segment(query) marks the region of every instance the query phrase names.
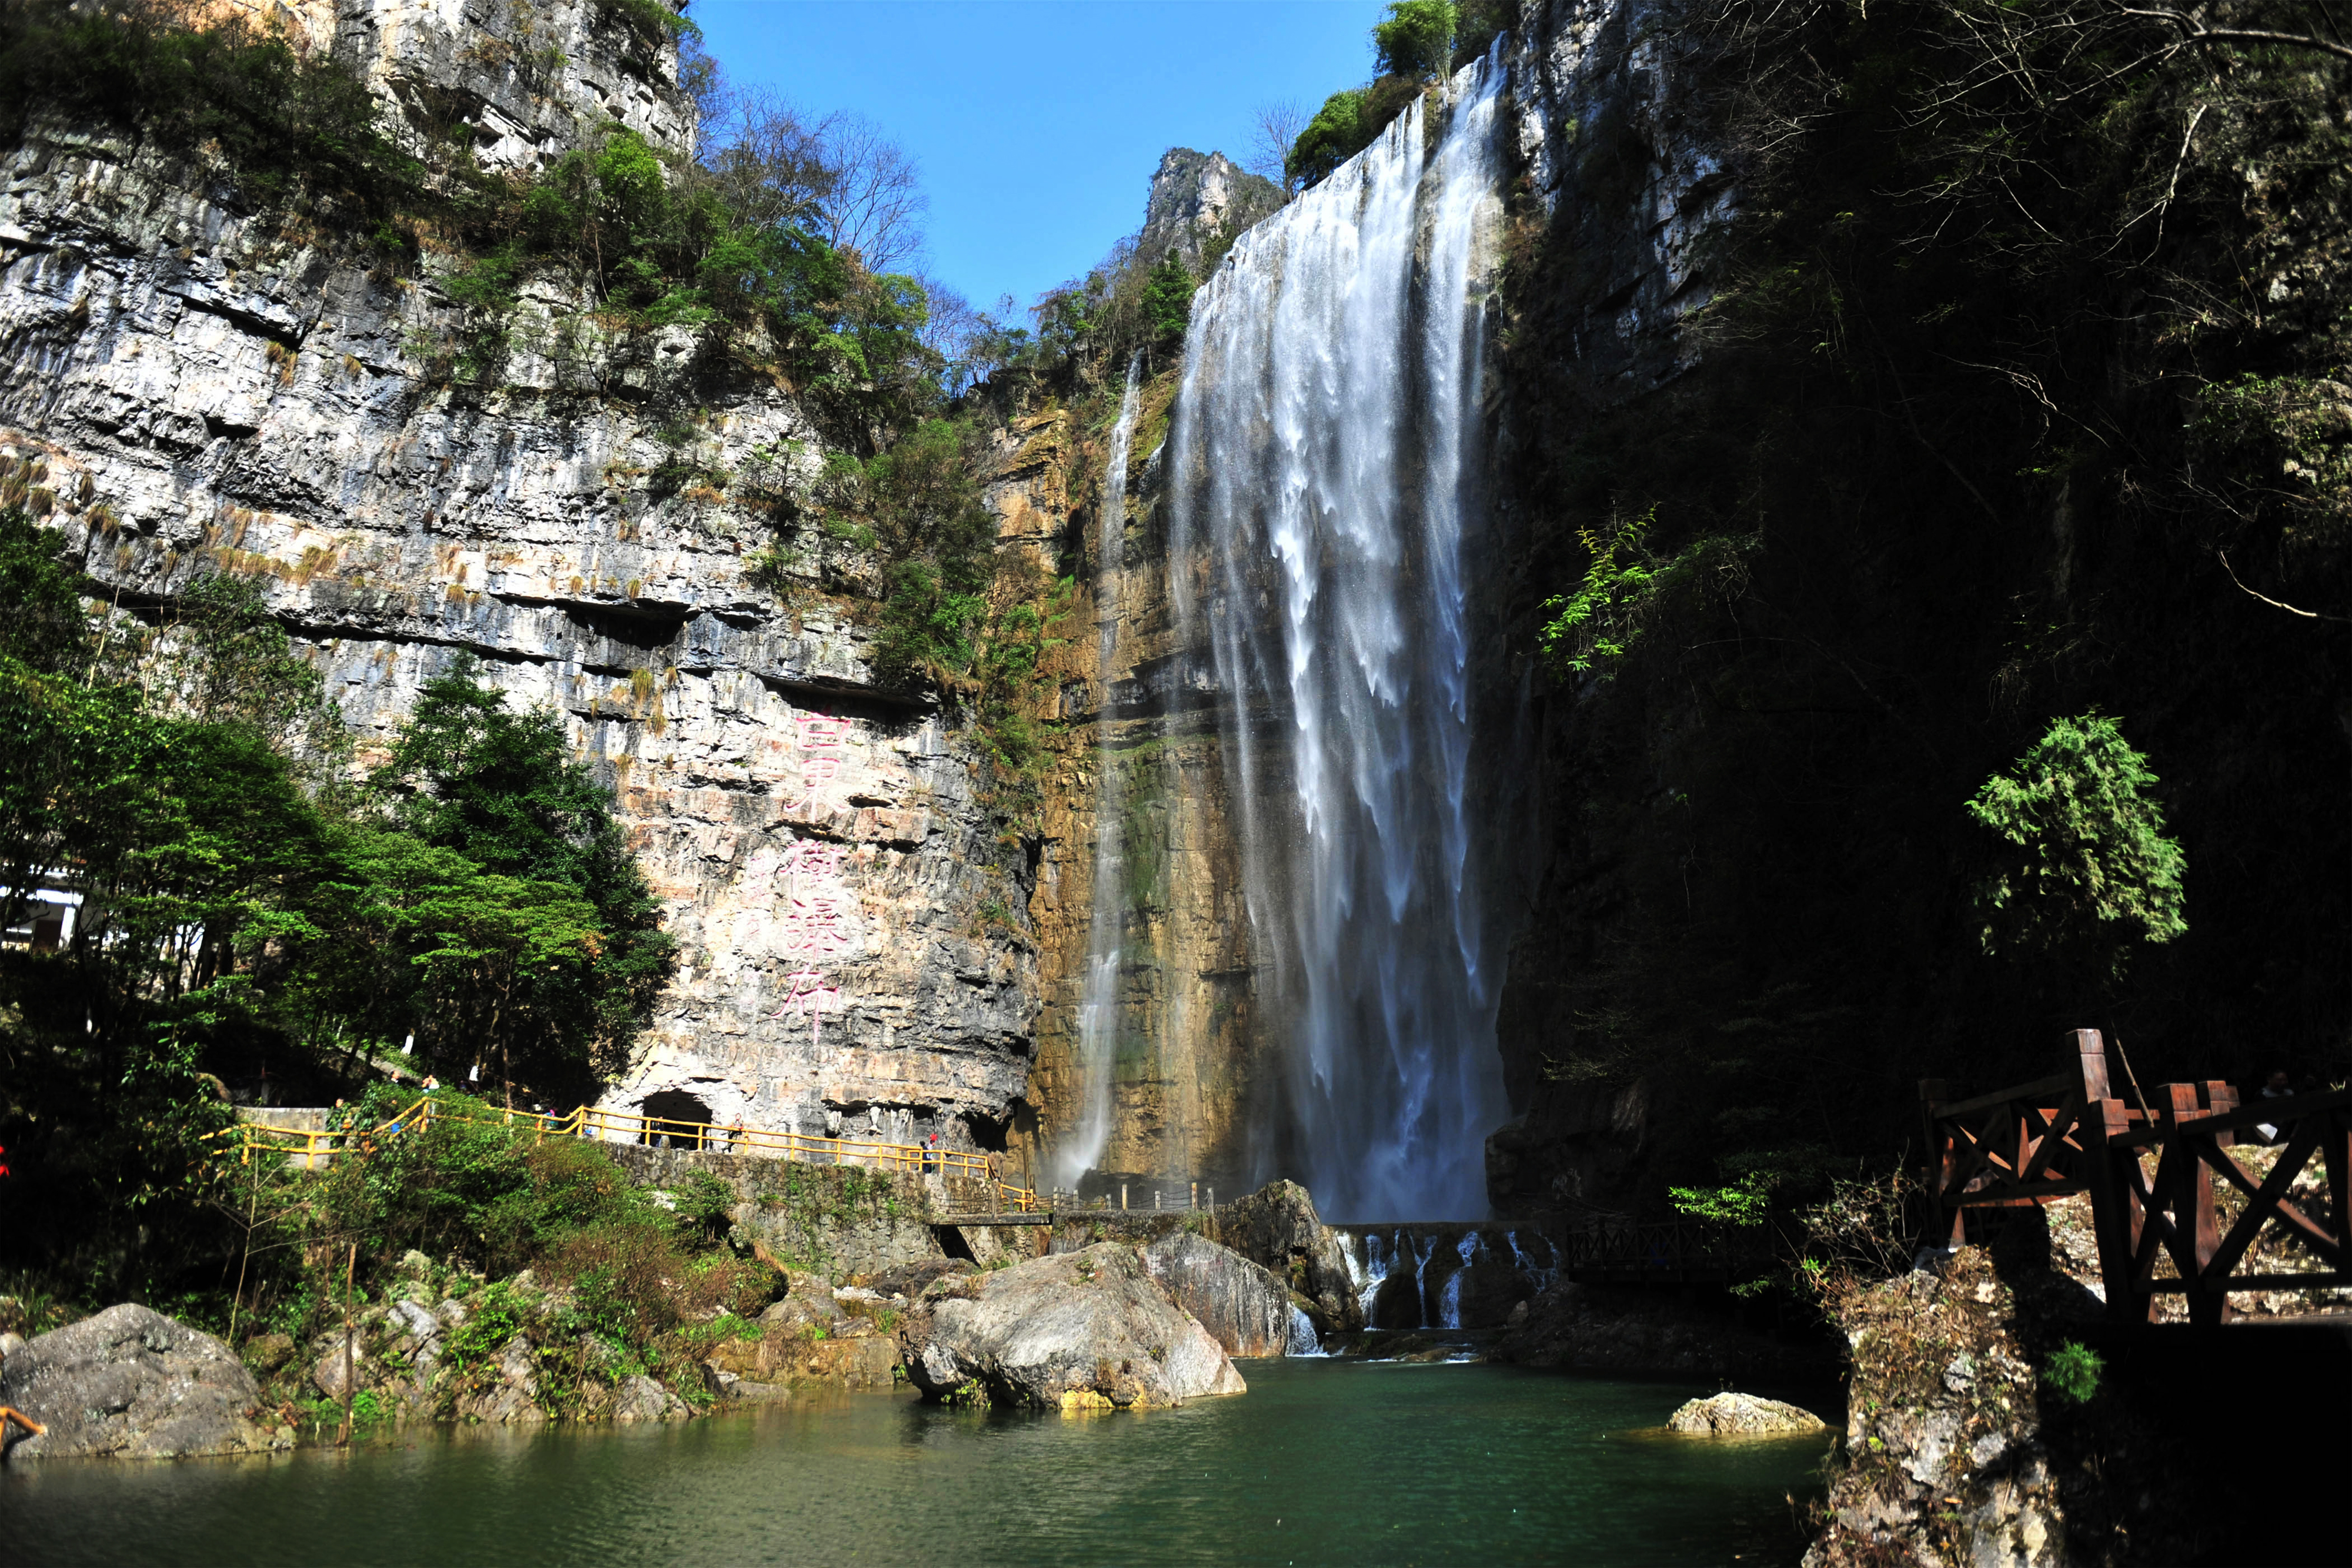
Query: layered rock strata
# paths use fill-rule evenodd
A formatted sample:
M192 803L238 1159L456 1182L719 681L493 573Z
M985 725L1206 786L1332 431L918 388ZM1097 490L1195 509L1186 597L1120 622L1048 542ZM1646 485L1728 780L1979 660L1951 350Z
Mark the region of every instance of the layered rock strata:
M548 277L529 284L489 371L464 384L443 357L472 327L441 286L457 259L428 248L413 267L388 263L324 215L257 206L227 171L173 161L110 129L38 119L5 157L0 218L0 444L45 465L33 497L104 596L153 622L199 572L253 578L361 737L362 762L379 754L425 683L470 652L513 706L556 711L579 753L612 785L680 956L635 1060L604 1101L632 1110L667 1092L661 1113L813 1134L994 1142L1026 1084L1035 963L1022 925L1028 868L988 807L981 754L939 711L877 683L856 603L806 591L787 602L750 580L747 554L774 537L774 503L821 460L824 441L787 382L681 328L631 333L600 324L577 289ZM675 58L597 5L355 4L297 8L316 40L373 81L410 130L427 113L471 117L495 166L533 168L616 120L673 155L691 149L694 119L675 81ZM876 563L787 530L790 571L870 582ZM419 1046L448 1061L471 1049L418 1019Z

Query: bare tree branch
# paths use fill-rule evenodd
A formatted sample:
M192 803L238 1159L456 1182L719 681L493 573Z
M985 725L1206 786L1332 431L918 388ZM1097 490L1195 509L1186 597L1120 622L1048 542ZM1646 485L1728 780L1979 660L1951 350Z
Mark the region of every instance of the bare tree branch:
M2168 9L2147 9L2119 5L2116 8L2123 15L2160 21L2181 30L2185 37L2193 41L2265 43L2311 49L2352 61L2352 47L2310 35L2263 29L2209 27L2197 17Z
M1247 150L1246 169L1281 186L1286 198L1296 193L1298 182L1290 175L1287 167L1288 153L1311 117L1297 101L1286 100L1261 105L1253 111L1253 135Z

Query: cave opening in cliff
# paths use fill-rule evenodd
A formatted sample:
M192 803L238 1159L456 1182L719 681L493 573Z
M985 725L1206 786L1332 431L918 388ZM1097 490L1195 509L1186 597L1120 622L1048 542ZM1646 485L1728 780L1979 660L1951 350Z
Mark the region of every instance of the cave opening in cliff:
M652 1146L700 1148L708 1144L712 1117L709 1108L700 1097L680 1091L664 1091L647 1095L641 1103L642 1113L650 1120L642 1140Z

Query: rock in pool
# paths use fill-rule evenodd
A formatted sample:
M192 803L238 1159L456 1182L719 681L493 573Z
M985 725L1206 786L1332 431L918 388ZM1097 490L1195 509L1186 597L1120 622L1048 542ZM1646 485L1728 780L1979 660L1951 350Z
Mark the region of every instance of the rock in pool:
M1281 1279L1266 1268L1188 1230L1177 1230L1159 1238L1141 1249L1147 1270L1230 1355L1265 1357L1317 1350L1316 1335Z
M1691 1435L1739 1437L1801 1434L1825 1430L1825 1425L1819 1417L1793 1405L1727 1391L1709 1397L1688 1401L1674 1413L1667 1424L1670 1430Z
M13 1406L48 1427L46 1436L26 1438L13 1447L10 1458L89 1456L157 1458L258 1452L292 1446L290 1432L273 1432L252 1419L260 1394L254 1378L220 1341L142 1306L127 1302L34 1339L0 1362L0 1404Z
M1244 1393L1246 1385L1216 1340L1155 1281L1134 1247L1108 1241L1078 1251L1036 1259L1000 1271L943 1278L926 1288L899 1331L908 1376L928 1397L1063 1409L1168 1406L1199 1396Z

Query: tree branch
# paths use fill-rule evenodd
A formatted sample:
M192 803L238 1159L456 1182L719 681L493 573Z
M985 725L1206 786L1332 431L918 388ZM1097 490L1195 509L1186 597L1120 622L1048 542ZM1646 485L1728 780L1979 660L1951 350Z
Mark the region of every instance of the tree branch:
M2249 588L2238 577L2227 560L2226 552L2217 550L2217 557L2234 583L2242 591L2261 601L2300 617L2345 624L2352 624L2352 619L2307 611L2271 598Z
M2179 27L2189 40L2275 44L2315 50L2347 60L2352 60L2352 47L2310 35L2259 29L2210 27L2193 17L2170 9L2146 9L2118 5L2121 15L2158 20Z

